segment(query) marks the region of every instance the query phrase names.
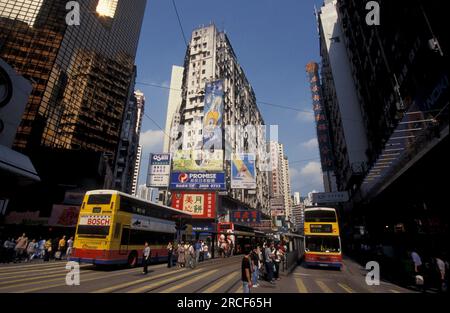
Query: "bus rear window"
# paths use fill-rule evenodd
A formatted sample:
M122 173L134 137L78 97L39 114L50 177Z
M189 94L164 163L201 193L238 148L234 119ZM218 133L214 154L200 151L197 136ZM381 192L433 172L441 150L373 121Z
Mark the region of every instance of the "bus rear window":
M104 237L108 236L110 228L110 226L106 226L86 225L79 225L78 227L77 234L80 236Z
M107 194L99 194L95 195L91 195L89 196L87 204L90 205L95 205L110 204L112 196L113 195Z

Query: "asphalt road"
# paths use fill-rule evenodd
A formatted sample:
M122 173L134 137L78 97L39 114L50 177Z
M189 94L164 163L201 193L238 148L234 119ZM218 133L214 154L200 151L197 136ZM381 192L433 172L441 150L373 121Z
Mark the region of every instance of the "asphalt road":
M144 293L148 292L165 293L242 293L242 285L240 281L240 267L241 257L237 256L232 258L212 260L202 263L195 269L180 269L174 268L168 269L165 264L151 265L147 275L142 275L142 268L97 268L91 265L81 264L80 269L80 285L70 286L66 285L66 277L69 272L64 261L55 261L45 264L39 260L34 263L25 263L4 265L0 265L0 293L62 293L76 292L81 293L106 293L110 292L129 293ZM263 281L258 288L253 288L252 293L378 293L400 293L412 291L384 281L378 286L368 286L365 282L366 271L362 267L347 258L341 271L325 269L315 269L298 266L289 276L282 276L275 286Z

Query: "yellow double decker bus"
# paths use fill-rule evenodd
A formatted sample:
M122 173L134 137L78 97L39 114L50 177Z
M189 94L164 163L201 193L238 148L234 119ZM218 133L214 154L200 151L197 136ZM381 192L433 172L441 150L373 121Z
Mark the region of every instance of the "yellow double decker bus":
M335 267L340 269L342 265L342 258L340 234L337 215L335 208L328 208L317 207L313 208L306 208L304 212L304 225L305 247L304 260L306 265L310 266Z
M174 241L176 233L176 220L182 219L186 220L190 219L191 215L179 210L140 199L121 192L110 190L97 190L86 192L81 208L77 225L74 243L74 249L70 260L79 262L99 265L120 264L128 264L134 267L141 261L144 243L148 242L151 249L151 261L166 261L168 256L166 248L167 244Z

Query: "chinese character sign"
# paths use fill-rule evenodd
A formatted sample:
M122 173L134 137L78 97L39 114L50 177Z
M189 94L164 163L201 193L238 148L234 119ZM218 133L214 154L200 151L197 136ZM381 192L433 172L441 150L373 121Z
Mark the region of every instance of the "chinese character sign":
M260 211L252 210L239 210L237 211L233 211L231 214L231 218L232 222L237 223L259 223L261 220L261 213Z
M318 63L309 63L306 68L309 78L312 95L314 116L316 124L317 135L321 160L322 171L331 171L334 169L334 165L332 152L330 139L328 123L326 113L321 100L320 86L320 82L318 72Z
M193 218L215 218L216 197L215 193L211 192L207 193L197 192L175 192L172 197L172 207L176 209L184 211L192 215Z

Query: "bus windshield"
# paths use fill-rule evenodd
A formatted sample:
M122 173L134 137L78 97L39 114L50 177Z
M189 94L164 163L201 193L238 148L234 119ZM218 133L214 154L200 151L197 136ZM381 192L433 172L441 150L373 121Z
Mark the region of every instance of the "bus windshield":
M305 222L336 222L336 215L334 211L329 211L315 210L313 211L305 211Z
M305 251L310 252L316 252L333 253L340 252L340 244L339 237L333 236L307 236L305 239Z

